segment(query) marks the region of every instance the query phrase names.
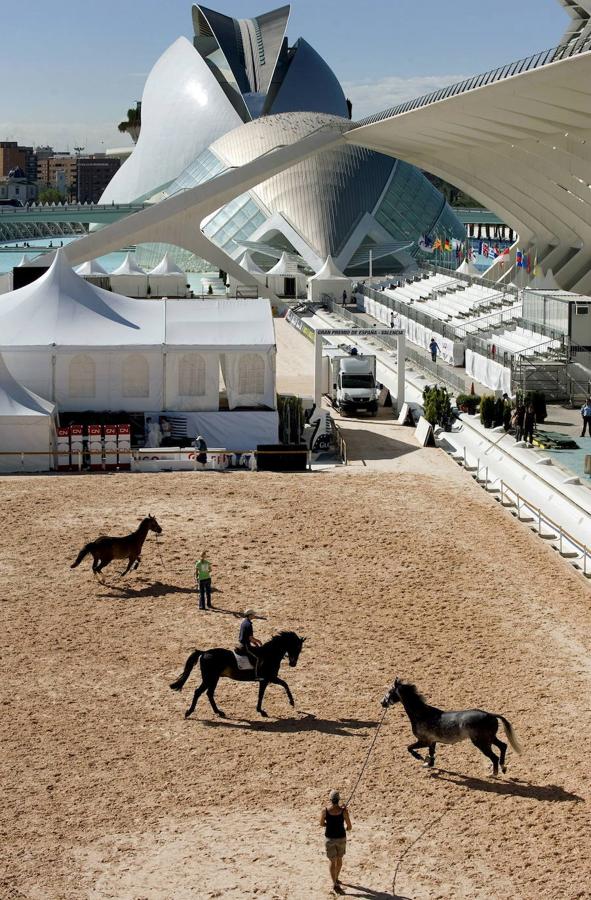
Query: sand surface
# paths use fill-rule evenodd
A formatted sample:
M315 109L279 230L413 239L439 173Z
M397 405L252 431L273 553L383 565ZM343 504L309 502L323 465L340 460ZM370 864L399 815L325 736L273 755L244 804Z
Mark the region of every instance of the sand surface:
M2 727L0 749L3 794L0 827L0 898L115 898L125 900L184 898L319 898L331 896L318 815L328 788L352 789L381 713L379 702L395 675L415 681L431 702L449 709L476 706L502 713L512 722L525 749L522 757L509 750L509 772L499 780L489 778L489 762L469 743L439 749L439 769L430 774L405 751L413 736L401 707L390 709L351 811L353 826L343 875L347 896L390 898L396 869L396 897L413 899L590 898L589 827L590 775L591 597L586 583L438 450L408 450L396 472L349 470L296 475L206 473L1 478L2 520L0 615ZM264 639L287 627L309 638L296 669L282 668L296 698L295 712L279 687L268 688L266 722L255 714L255 686L221 681L217 697L229 719L218 720L203 697L192 720L183 720L196 676L180 695L168 689L192 647L233 646L239 624L233 613L250 605L261 611L255 632ZM124 534L151 511L165 530L159 544L147 542L141 568L122 585L112 570L105 587L92 580L88 559L75 571L68 567L83 544L101 533ZM199 613L192 585L192 562L204 547L214 563L215 612Z

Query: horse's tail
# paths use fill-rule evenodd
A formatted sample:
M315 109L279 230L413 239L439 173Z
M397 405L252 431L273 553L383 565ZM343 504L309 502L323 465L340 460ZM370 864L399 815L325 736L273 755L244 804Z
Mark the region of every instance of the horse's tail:
M499 714L495 715L502 723L507 737L510 744L514 751L520 754L522 751L514 732L510 722L503 716Z
M202 653L202 651L195 649L189 656L187 660L182 674L177 680L170 684L170 688L173 690L180 691L189 677L194 667Z
M76 559L73 564L70 565L72 569L77 567L88 553L90 553L90 544L86 544L83 548L78 555Z

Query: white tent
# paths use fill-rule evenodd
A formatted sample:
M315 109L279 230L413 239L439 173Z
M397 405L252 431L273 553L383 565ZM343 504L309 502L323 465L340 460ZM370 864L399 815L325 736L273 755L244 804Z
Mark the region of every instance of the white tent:
M473 262L465 259L456 270L458 273L468 275L474 277L481 277L481 273L474 264Z
M308 299L312 301L321 301L322 295L326 295L336 302L342 302L343 298L343 293L346 292L348 301L351 297L352 287L352 280L344 275L338 268L331 255L329 255L324 264L318 272L308 280Z
M266 274L265 280L266 286L278 296L285 297L306 297L306 276L298 270L297 261L286 252L283 252L281 257L278 261Z
M230 408L247 407L275 409L275 339L270 303L266 300L134 300L99 288L75 274L60 251L50 269L36 281L3 297L0 307L0 347L13 374L30 389L56 402L61 410L124 410L129 412L152 410L218 410L221 365Z
M101 264L95 259L84 262L84 263L74 269L78 275L85 277L90 276L107 276L108 274Z
M22 267L26 267L31 261L31 259L28 254L23 254L23 255L20 260L16 267L18 268Z
M185 297L187 293L186 280L186 274L174 261L167 251L159 264L149 272L148 279L150 290L151 297Z
M51 468L55 434L55 405L43 399L27 389L10 374L0 353L0 472L37 471L46 471Z
M258 295L258 290L256 286L252 285L245 285L239 280L233 276L228 277L229 296L236 296L249 297ZM264 284L265 274L263 270L256 264L252 258L251 252L247 250L238 261L239 265L247 272L253 275Z
M111 274L111 284L113 291L129 297L147 297L148 278L147 274L136 262L133 254L128 252L123 262Z

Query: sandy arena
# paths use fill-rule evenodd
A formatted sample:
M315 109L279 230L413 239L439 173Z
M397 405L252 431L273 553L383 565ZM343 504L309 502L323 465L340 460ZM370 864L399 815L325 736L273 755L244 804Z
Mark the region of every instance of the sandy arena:
M402 708L390 709L351 811L353 823L343 874L346 895L381 900L394 896L414 900L465 900L589 898L591 873L588 850L590 782L591 595L587 584L438 450L417 450L402 429L389 425L400 449L393 472L378 472L357 464L344 471L294 475L227 473L0 478L3 513L2 570L2 728L0 762L3 778L1 898L156 900L200 898L320 898L332 895L318 816L329 787L352 788L381 714L380 700L395 675L414 681L433 703L449 709L478 705L507 716L525 749L522 757L509 750L507 776L492 781L489 763L470 743L438 748L439 769L430 774L405 751L413 736ZM249 605L261 612L254 632L264 639L287 627L309 637L296 669L282 668L296 699L295 712L278 686L267 689L268 721L256 716L256 687L222 680L216 697L229 719L217 720L204 697L191 720L182 718L198 679L194 675L181 695L168 689L193 647L234 646L239 623L234 614ZM93 581L88 557L76 571L68 568L83 544L101 533L124 534L151 511L164 529L159 552L151 534L138 572L119 582L120 563L106 570L108 585ZM214 612L199 613L193 587L193 562L204 547L214 564Z

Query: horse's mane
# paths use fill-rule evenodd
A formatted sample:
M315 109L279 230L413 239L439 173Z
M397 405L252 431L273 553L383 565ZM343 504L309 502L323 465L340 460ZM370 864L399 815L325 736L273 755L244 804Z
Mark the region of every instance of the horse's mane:
M299 639L298 635L293 631L287 630L283 630L271 638L267 641L267 645L274 644L281 642L283 643L287 641L294 641Z
M424 703L426 703L425 697L420 693L414 683L404 682L399 682L397 686L397 690L399 694L403 694L407 697L416 699Z

